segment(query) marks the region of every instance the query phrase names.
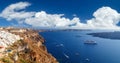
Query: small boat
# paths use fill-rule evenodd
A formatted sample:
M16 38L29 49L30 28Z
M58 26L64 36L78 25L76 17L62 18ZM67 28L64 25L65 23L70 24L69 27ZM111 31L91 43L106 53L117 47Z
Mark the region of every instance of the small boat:
M64 53L63 53L65 57L69 59L69 56Z
M62 47L65 45L61 44L59 45Z
M60 44L56 45L56 47L64 47L64 45L63 44Z
M93 45L97 44L97 42L92 40L87 40L83 43L86 44L93 44Z
M86 58L85 61L90 61L90 59L88 58Z

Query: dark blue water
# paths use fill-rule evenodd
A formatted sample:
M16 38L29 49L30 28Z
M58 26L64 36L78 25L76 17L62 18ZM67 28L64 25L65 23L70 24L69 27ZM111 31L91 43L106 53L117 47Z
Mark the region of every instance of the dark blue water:
M120 40L105 39L105 38L94 37L90 35L86 35L86 33L91 33L96 31L55 31L53 32L41 32L40 34L44 37L46 41L45 44L47 48L49 53L50 53L61 63L120 63ZM97 45L90 45L84 44L85 39L86 40L93 40L97 42Z

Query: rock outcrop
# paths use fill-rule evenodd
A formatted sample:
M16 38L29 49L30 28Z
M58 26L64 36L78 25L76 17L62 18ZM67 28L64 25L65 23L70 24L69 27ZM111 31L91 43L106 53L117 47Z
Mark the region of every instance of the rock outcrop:
M1 54L4 56L0 58L0 63L58 63L58 61L49 53L48 53L46 48L43 43L44 43L44 41L43 37L40 36L38 32L33 30L28 29L24 29L22 30L25 30L20 32L18 31L22 29L16 29L12 28L13 29L9 28L11 29L4 29L5 31L9 31L8 32L16 35L22 37L22 39L20 39L15 42L11 45L7 46L3 52Z

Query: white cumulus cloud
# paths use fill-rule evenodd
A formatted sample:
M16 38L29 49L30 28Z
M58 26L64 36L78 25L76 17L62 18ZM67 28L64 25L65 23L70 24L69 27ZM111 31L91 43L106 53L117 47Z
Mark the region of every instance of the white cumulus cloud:
M115 10L109 7L101 7L103 8L99 8L96 12L93 13L94 18L93 18L89 20L87 20L87 25L91 26L89 27L98 28L114 28L112 29L117 28L118 28L117 24L119 23L120 19L120 14Z
M24 21L24 19L34 16L34 13L36 12L25 12L24 9L32 4L28 3L29 2L20 2L18 3L12 4L5 8L0 15L2 17L8 20L9 21L16 20L20 22ZM21 11L20 12L20 10L21 10Z
M48 14L44 11L39 11L41 12L36 12L35 16L31 18L27 18L25 21L25 23L26 23L33 26L42 27L68 27L74 25L75 25L80 22L80 19L76 17L75 17L71 20L67 18L64 17L64 14Z
M93 15L94 18L92 18L85 21L88 23L82 23L80 22L80 18L79 18L75 16L74 17L73 19L66 18L65 19L64 14L49 14L44 11L37 12L33 11L29 12L25 11L26 7L30 6L31 4L27 2L17 2L19 3L12 4L7 7L0 13L0 17L2 17L9 21L13 21L16 20L17 22L22 24L23 23L24 23L28 25L30 25L34 27L45 27L58 28L56 27L61 28L70 28L85 29L120 29L120 27L116 25L119 23L120 19L120 13L119 13L115 10L109 7L102 7L98 9L96 9L98 10L94 12Z

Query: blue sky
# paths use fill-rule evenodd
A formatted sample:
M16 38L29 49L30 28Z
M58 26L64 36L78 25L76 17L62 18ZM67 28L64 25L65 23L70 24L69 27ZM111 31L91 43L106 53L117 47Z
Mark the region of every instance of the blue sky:
M24 11L27 12L39 12L43 11L48 14L54 15L55 14L64 14L64 16L59 16L62 17L66 18L70 20L71 20L75 17L79 18L81 23L83 23L83 24L87 22L87 20L89 20L95 17L94 15L93 17L93 13L98 10L98 9L104 7L102 6L109 7L114 10L118 12L119 14L120 10L120 6L119 2L120 2L119 0L115 1L116 0L0 0L0 5L1 3L0 9L0 13L2 13L2 10L3 12L5 8L12 4L18 3L21 2L27 2L31 4L31 5L25 8ZM16 19L13 19L9 21L5 19L7 18L1 17L0 18L0 26L7 26L17 24L15 25L19 24L21 27L22 26L26 25L26 23L24 23L20 24L16 21ZM27 24L28 25L32 26L31 24ZM118 22L117 25L119 24ZM73 23L72 25L74 25ZM54 26L56 26L55 24ZM39 27L41 27L40 25Z
M119 0L115 1L116 0L0 0L0 4L3 6L0 6L0 11L4 10L3 9L9 5L14 3L23 1L24 2L30 2L32 5L25 10L28 11L40 11L42 10L47 12L48 13L54 13L52 14L56 13L65 14L66 17L71 18L73 17L73 14L75 14L79 17L84 21L85 19L89 19L94 16L92 16L92 15L94 11L95 11L99 8L103 6L108 6L119 11L118 12L120 11L120 6L119 2L120 2Z

